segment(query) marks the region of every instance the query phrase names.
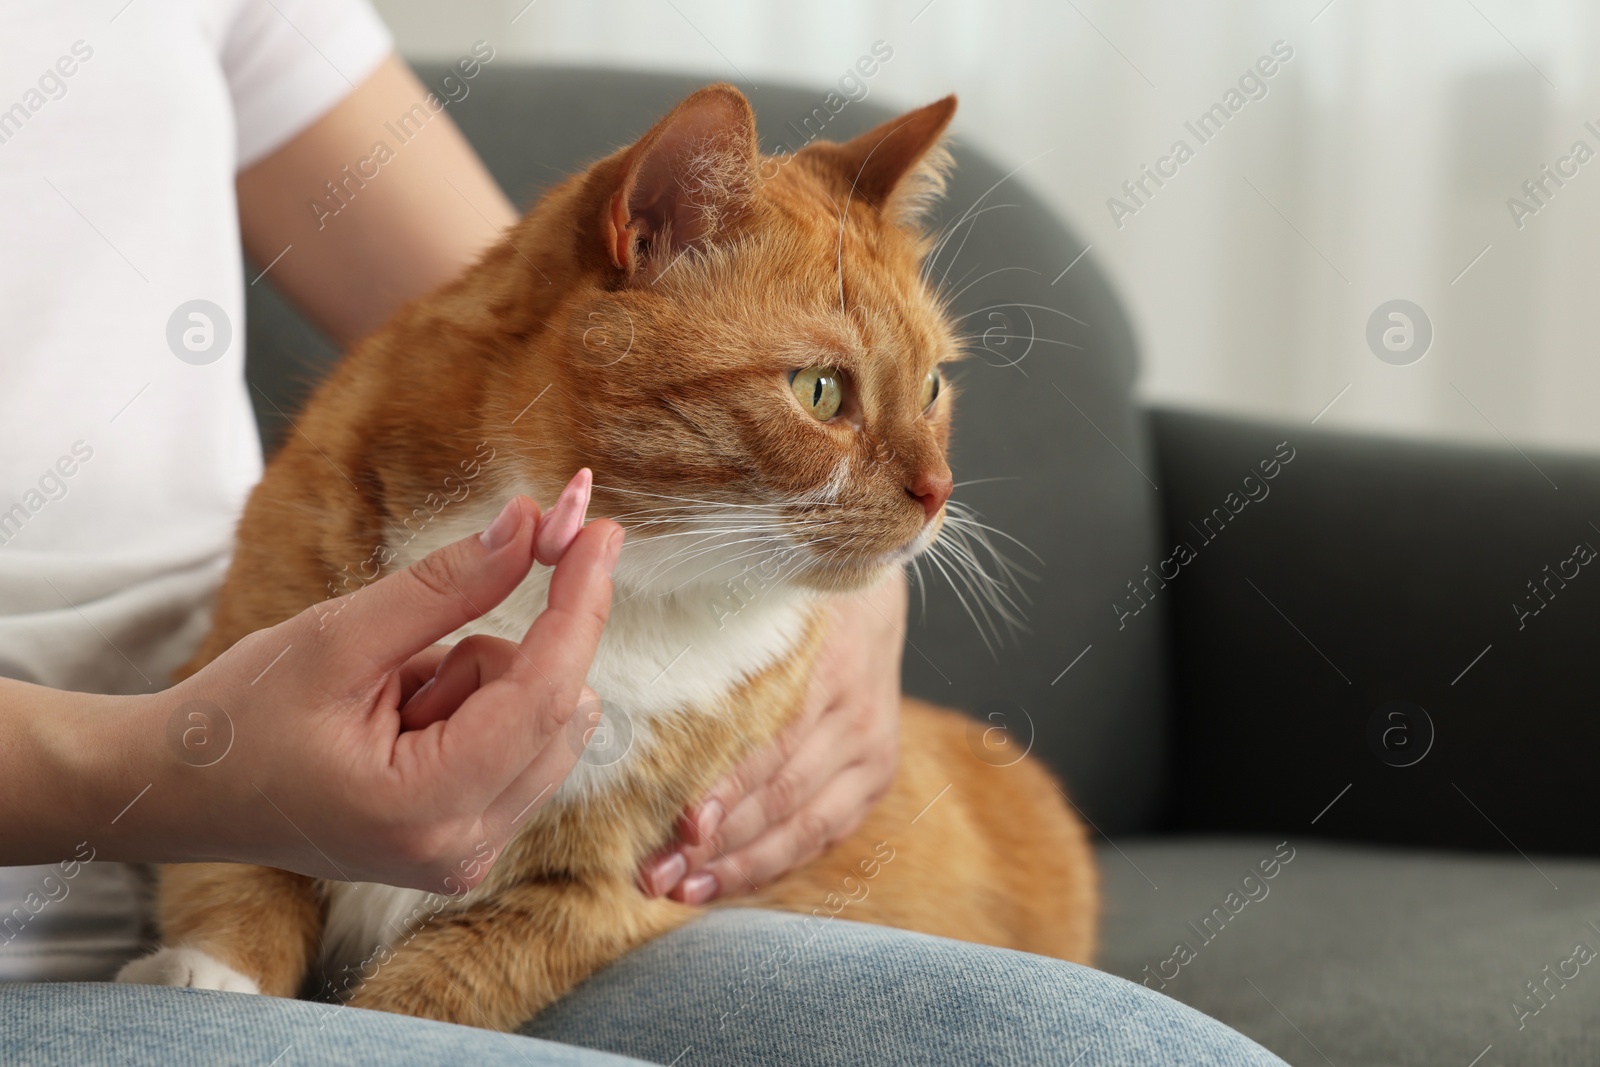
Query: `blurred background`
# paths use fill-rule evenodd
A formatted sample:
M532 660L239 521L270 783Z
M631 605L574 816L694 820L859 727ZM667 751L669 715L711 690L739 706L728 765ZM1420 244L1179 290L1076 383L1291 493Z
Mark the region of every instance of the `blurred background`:
M1094 256L1129 303L1144 350L1140 394L1160 404L1404 435L1593 451L1600 448L1600 369L1588 296L1600 230L1600 93L1592 52L1600 36L1600 5L1496 0L1311 0L1191 4L1130 0L813 0L800 6L677 0L377 0L405 56L451 62L482 39L501 60L694 72L744 85L791 83L827 90L879 41L893 56L856 91L887 106L913 106L953 91L962 97L954 136L994 155L1063 213L1084 244L1061 249L1060 270ZM1369 341L1369 319L1390 300L1410 301L1405 320L1376 316L1398 352Z

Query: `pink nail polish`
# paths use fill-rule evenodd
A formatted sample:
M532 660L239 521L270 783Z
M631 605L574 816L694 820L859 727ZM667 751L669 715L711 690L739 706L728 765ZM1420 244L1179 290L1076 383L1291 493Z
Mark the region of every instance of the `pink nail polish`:
M558 562L582 527L592 492L592 473L587 467L577 473L562 491L554 506L541 518L535 540L535 559L546 565L553 565Z
M648 891L654 896L663 896L677 886L687 872L687 861L683 853L675 851L657 861L648 868L646 878Z
M702 806L696 818L696 824L700 844L710 840L720 826L725 816L725 810L721 802L715 799L710 799Z
M513 539L521 524L521 511L517 497L513 497L504 507L495 519L480 535L480 541L491 553L503 547Z
M717 883L715 877L709 873L701 871L684 879L680 885L682 902L690 904L703 904L714 898L717 892Z

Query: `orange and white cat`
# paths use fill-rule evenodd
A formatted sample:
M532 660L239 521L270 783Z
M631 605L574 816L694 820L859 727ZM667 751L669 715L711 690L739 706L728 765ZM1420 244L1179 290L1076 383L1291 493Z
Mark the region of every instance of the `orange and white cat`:
M164 949L127 966L121 979L295 995L321 970L354 1005L495 1028L512 1029L621 954L694 918L701 909L643 894L636 869L671 840L682 809L797 714L826 624L822 597L879 582L939 538L953 481L945 458L953 397L940 368L960 351L946 308L920 271L933 245L920 213L941 190L952 97L911 112L844 144L815 143L780 162L760 155L751 107L735 88L717 84L689 96L637 142L554 187L477 265L352 349L316 393L248 502L209 637L188 670L193 672L241 638L483 527L514 492L549 501L580 467L594 470L592 510L626 526L611 618L587 681L632 739L621 759L583 761L514 838L483 883L461 898L315 879L268 868L210 863L165 868L159 904ZM805 912L844 917L1083 961L1093 951L1097 881L1085 835L1046 771L1030 760L999 767L969 746L969 719L907 698L895 782L861 827L813 862L735 903ZM541 566L490 615L456 633L521 634L544 603L550 570Z

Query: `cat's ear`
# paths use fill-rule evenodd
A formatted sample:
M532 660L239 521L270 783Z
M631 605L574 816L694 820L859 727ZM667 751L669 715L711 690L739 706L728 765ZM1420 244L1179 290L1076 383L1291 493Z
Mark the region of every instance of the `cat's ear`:
M703 246L737 219L753 197L758 181L759 152L753 112L744 95L729 84L717 84L690 95L640 139L623 157L620 178L605 206L600 226L612 264L631 276L641 271L661 270L686 249Z
M952 95L892 119L836 148L835 160L852 186L852 195L878 206L893 222L913 227L943 192L951 159L940 139L956 111L957 99Z

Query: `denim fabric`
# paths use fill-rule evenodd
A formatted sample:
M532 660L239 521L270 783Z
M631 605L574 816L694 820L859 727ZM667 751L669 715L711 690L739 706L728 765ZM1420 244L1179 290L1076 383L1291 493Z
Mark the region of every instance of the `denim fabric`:
M1157 993L1101 972L1039 957L859 924L729 908L647 945L591 978L515 1036L329 1005L195 990L100 984L0 985L0 1063L36 1065L246 1064L267 1067L320 1064L500 1064L617 1067L640 1060L679 1067L702 1064L1072 1064L1076 1067L1263 1067L1283 1062L1211 1018Z
M43 984L0 984L0 1064L19 1067L175 1067L188 1064L222 1067L307 1067L338 1064L395 1067L452 1067L463 1064L522 1067L638 1067L637 1061L542 1041L399 1016L316 1003L216 991L97 983L51 983Z
M637 950L587 981L523 1029L529 1035L674 1065L829 1064L891 1065L1071 1064L1075 1067L1232 1067L1283 1066L1283 1061L1221 1023L1161 994L1105 973L1043 957L862 924L743 909L720 910Z

